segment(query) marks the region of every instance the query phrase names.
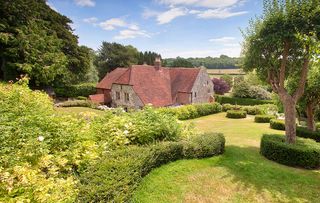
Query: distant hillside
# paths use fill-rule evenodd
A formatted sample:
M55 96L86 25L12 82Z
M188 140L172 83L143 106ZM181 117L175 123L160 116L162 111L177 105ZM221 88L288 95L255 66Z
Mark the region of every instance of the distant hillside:
M238 63L239 65L240 59L241 58L229 57L225 55L221 55L220 57L215 57L195 58L180 58L182 57L164 59L164 64L169 67L176 67L180 66L179 62L181 61L181 66L186 63L190 63L195 67L204 66L209 69L235 69L239 68Z

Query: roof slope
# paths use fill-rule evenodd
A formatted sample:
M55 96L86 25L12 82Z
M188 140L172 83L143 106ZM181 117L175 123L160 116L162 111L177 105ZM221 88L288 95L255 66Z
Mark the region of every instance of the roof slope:
M111 87L115 80L116 80L129 68L118 68L109 73L98 83L96 87L102 89L111 89Z

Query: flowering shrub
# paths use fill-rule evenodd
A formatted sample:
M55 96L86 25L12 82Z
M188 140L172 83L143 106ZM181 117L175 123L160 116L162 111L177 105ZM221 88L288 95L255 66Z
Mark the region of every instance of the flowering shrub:
M257 86L250 86L248 82L242 81L243 82L235 83L233 90L233 95L234 97L243 98L248 98L264 100L270 100L271 98L271 93L261 87Z
M230 87L228 83L225 80L217 78L213 78L212 81L214 85L214 91L216 94L223 95L228 92L230 91Z

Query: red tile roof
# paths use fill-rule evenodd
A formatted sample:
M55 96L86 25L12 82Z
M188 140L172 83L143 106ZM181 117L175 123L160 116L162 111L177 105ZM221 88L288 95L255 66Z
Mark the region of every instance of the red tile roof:
M136 93L140 98L144 104L152 103L155 106L167 106L175 104L175 100L178 92L191 92L194 83L200 70L199 68L171 68L161 67L158 71L154 66L142 65L134 65L129 68L118 68L113 71L106 76L97 86L97 88L110 89L113 83L118 84L131 85Z

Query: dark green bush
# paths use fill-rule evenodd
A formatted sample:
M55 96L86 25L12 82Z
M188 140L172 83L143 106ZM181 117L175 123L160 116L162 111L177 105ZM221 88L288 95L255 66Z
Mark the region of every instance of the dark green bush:
M275 102L272 100L262 100L246 98L241 98L226 96L219 95L215 95L215 101L221 104L225 104L242 105L246 105L251 106L255 105L268 104L272 104Z
M317 130L320 130L320 123L317 123L316 126Z
M87 107L92 108L96 107L96 105L88 100L68 100L70 101L66 101L61 103L56 104L57 107Z
M297 127L296 132L298 137L300 137L312 139L318 142L320 142L320 131L315 131L315 132L308 129L304 127L299 127L301 126Z
M280 135L263 135L261 142L260 151L262 155L269 159L285 165L301 167L309 169L320 168L320 145L312 140L300 138L297 139L296 144L287 144L285 141L285 137Z
M268 123L271 121L269 120L275 119L275 116L271 115L256 115L255 118L255 122L258 123Z
M224 146L225 140L222 134L206 134L186 141L176 142L167 142L146 146L130 146L109 152L94 164L88 167L80 176L79 192L78 201L83 202L129 202L134 191L144 176L148 174L151 170L164 164L184 158L202 158L220 154L224 152Z
M229 118L233 118L237 119L242 118L246 118L247 116L247 115L246 111L238 110L229 110L228 112L227 110L227 114L226 117Z
M56 96L61 97L71 98L75 98L79 96L87 97L92 94L95 94L96 92L96 83L85 83L81 84L62 87L55 87L54 90L56 94Z
M222 111L222 106L218 103L206 103L202 104L198 104L186 105L177 107L173 107L167 108L169 107L159 108L158 110L159 112L163 112L171 114L175 116L180 120L184 120L191 119L195 118L212 114L218 113Z
M225 139L223 135L221 134L214 134L210 133L212 134L205 134L191 138L189 141L184 142L183 153L185 158L201 158L210 157L215 155L222 154L224 151Z
M271 119L270 122L270 128L278 130L285 130L285 121L283 120L275 119Z

